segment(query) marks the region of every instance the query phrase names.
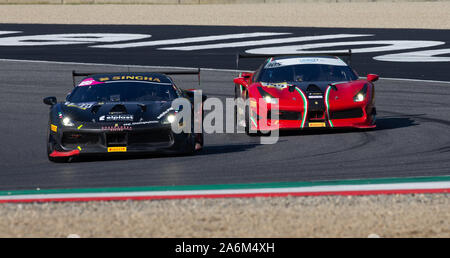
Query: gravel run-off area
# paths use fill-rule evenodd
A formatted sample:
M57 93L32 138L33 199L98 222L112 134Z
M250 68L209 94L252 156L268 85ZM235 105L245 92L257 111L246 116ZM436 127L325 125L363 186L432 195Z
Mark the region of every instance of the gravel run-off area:
M164 200L135 202L131 201L113 202L30 204L0 204L0 237L66 237L73 234L82 237L261 237L365 237L371 236L390 237L450 237L450 201L449 194L419 195L349 196L299 197L267 198Z
M153 25L157 24L174 25L225 25L248 26L284 26L307 27L346 27L369 28L411 28L450 29L450 1L442 2L381 2L349 3L313 3L265 4L185 5L0 5L0 23L36 23L59 24L140 24Z

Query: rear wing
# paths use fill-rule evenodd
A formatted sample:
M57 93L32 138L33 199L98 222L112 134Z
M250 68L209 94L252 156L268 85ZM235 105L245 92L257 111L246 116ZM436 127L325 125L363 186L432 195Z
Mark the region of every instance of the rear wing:
M259 54L237 53L236 56L236 70L239 70L239 65L240 59L250 59L265 58L265 59L273 57L284 56L297 56L301 57L322 56L329 56L346 57L346 60L343 59L349 66L351 62L351 58L352 52L350 48L347 52L337 52L315 53L311 53L303 54L299 53L295 54L277 54L271 55Z
M98 74L103 74L124 73L158 73L166 75L197 75L198 77L198 84L200 87L200 79L201 79L200 75L201 69L199 68L195 70L186 70L182 71L178 70L168 70L146 71L121 71L115 72L107 71L85 72L72 71L72 74L73 86L76 87L76 77L85 77L92 76Z

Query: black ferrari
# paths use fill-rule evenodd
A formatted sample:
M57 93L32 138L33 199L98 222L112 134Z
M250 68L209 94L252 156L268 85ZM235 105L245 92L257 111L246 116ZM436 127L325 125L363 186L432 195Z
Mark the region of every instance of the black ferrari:
M86 76L72 91L67 97L65 102L58 103L56 97L48 97L44 99L44 103L50 106L50 116L48 128L47 150L49 160L56 162L65 162L82 155L117 154L151 152L176 153L191 154L203 147L203 133L187 132L174 133L171 125L176 121L181 124L180 120L176 119L176 111L172 106L172 102L178 98L188 99L193 105L194 90L183 90L177 87L169 75L176 74L199 74L199 72L181 71L183 72L151 73L123 73L89 74L73 73L75 82L75 76ZM193 129L194 123L202 123L203 114L197 116L192 112L191 125ZM203 113L202 107L196 109ZM194 105L190 106L194 112ZM203 100L207 97L203 96Z

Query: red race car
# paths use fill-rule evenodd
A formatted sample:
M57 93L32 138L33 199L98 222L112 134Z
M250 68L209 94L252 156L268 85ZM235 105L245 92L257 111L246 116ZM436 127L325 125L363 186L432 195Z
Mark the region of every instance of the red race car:
M373 74L368 74L366 79L359 78L356 72L345 62L336 55L350 56L352 52L347 53L341 54L295 55L271 56L253 73L244 72L234 79L236 99L249 100L249 105L237 109L238 125L245 127L247 133L274 129L273 125L277 125L277 129L338 128L375 128L376 114L374 91L374 83L380 76ZM260 58L269 56L238 54L237 65L240 58ZM278 106L278 119L271 119L271 106ZM262 102L266 108L260 108Z

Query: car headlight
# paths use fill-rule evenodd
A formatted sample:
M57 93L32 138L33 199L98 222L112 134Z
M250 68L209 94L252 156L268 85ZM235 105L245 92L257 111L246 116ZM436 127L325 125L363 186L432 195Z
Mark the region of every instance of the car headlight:
M74 126L74 124L70 118L68 117L64 117L62 120L62 124L65 126Z
M270 96L265 96L264 99L267 103L275 104L277 103L277 99Z
M363 93L359 93L354 97L354 101L356 102L360 102L364 100L365 99L365 95Z
M172 113L170 113L168 114L161 119L161 123L166 124L171 124L176 121L176 114Z
M267 92L260 87L258 87L258 90L264 100L268 103L272 104L276 104L278 103L277 98L275 98Z
M363 88L353 97L355 98L353 98L355 102L361 102L365 100L367 91L367 84L365 84Z
M172 123L176 120L176 116L173 114L169 114L166 119L166 120L168 123Z

